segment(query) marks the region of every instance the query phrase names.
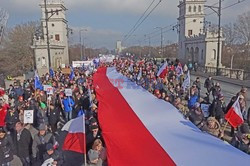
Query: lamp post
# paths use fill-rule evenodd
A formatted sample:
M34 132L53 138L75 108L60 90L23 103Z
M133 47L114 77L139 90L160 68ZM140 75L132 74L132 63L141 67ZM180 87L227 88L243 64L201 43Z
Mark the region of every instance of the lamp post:
M155 27L156 30L157 28L160 29L161 33L161 54L163 58L163 27Z
M151 45L151 40L150 35L144 35L147 40L147 36L149 40L149 46L148 44L149 50L149 51L148 55L151 56L151 47L150 49Z
M85 32L88 30L86 29L81 29L79 30L80 44L80 56L81 60L83 60L83 56L85 56L85 50L84 46L85 48L84 43L84 36L83 38L83 42L82 42L82 32L86 31ZM84 51L83 52L82 48L83 47ZM83 43L83 46L82 45L82 43Z

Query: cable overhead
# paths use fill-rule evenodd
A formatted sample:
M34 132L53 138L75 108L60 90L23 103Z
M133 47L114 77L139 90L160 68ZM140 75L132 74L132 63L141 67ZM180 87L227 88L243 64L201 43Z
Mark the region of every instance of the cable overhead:
M138 28L149 16L158 6L162 1L163 0L159 0L159 1L151 10L142 20L137 26L136 24L136 26L132 31L131 33L126 36L123 40L123 42L127 40L127 39L131 37L131 36Z
M135 24L130 30L127 34L128 35L125 35L124 38L127 38L125 37L128 36L130 34L137 25L145 15L147 12L151 7L156 0L153 0L147 8L142 15L137 21Z
M243 2L247 0L238 0L238 1L234 3L223 8L221 9L223 10L227 9ZM170 26L171 26L171 28L166 30L167 31L163 31L164 34L168 32L172 31L173 27L172 29L173 26L169 25L169 26L164 27L164 29ZM151 38L152 38L156 37L160 35L160 33L157 34L152 36L148 36ZM210 13L205 16L209 16L215 13L217 13L213 11L213 12ZM153 34L157 32L155 31L153 32L152 32L148 34L146 34L147 36ZM194 21L189 21L191 22L188 22L184 25L186 25L193 22ZM174 23L175 26L178 26L178 24ZM219 3L216 3L211 6L213 6ZM140 41L145 41L145 39L144 39ZM224 1L226 0L222 0L222 2Z

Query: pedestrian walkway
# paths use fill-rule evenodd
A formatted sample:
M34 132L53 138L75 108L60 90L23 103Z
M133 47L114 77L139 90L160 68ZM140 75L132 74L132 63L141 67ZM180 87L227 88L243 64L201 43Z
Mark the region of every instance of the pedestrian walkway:
M205 77L207 78L210 74L212 76L214 80L221 81L227 83L233 84L239 86L246 86L244 87L250 88L250 80L241 80L229 78L222 76L215 76L209 73L205 73L201 71L195 71L197 72L192 71L191 74L196 76Z

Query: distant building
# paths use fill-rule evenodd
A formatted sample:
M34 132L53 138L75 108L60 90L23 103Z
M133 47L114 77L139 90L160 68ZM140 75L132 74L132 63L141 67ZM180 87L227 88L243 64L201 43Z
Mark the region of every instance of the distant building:
M68 44L68 28L67 21L65 15L67 10L62 0L47 0L47 2L48 20L49 38L51 67L55 69L63 65L68 65L69 63ZM35 36L34 37L33 43L32 47L34 50L36 65L39 74L43 74L49 71L49 64L48 57L46 29L46 22L45 17L46 19L45 10L45 5L43 1L40 5L40 6L42 10L42 16L41 21L42 31L41 35Z
M116 53L118 54L122 53L122 51L126 48L122 47L122 42L121 41L117 41L116 44Z
M178 17L179 25L179 50L178 57L180 60L185 62L190 61L194 63L197 62L199 65L204 66L216 67L217 63L217 55L218 47L217 49L218 37L218 32L210 31L210 29L205 27L205 15L204 10L205 0L181 0L178 6L179 8L179 19ZM220 55L219 66L222 67L221 62L221 57L222 43L220 48ZM221 43L224 39L222 37Z

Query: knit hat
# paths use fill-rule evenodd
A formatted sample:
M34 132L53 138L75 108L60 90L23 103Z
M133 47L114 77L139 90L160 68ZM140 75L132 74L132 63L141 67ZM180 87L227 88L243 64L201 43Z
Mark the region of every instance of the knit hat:
M40 130L38 131L45 130L46 130L46 125L44 124L40 124L38 128Z
M46 149L47 151L52 150L54 149L52 144L50 143L49 142L46 146Z

